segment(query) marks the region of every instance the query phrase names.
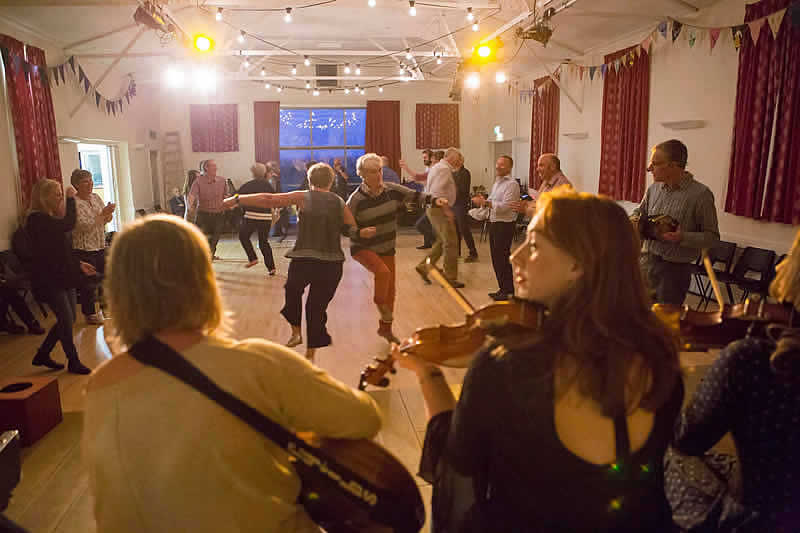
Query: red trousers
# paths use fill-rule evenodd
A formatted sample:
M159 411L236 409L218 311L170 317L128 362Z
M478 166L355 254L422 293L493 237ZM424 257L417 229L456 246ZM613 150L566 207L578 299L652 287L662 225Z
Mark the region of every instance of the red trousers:
M393 318L393 311L396 291L395 260L395 255L385 256L380 256L369 250L362 250L351 256L357 261L374 274L375 283L374 302L378 307L381 314L381 321L391 323Z

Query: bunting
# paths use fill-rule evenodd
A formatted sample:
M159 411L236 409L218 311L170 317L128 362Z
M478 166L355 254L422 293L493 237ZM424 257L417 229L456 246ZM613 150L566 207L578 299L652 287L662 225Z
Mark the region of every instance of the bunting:
M721 32L721 28L715 28L709 30L710 42L710 47L713 52L713 50L720 36Z
M672 30L671 34L673 43L675 42L680 34L683 27L683 24L678 21L673 21L672 24Z
M658 32L662 35L662 37L666 38L667 30L667 21L662 21L657 27Z
M731 27L731 31L735 49L738 51L740 49L742 40L744 35L744 31L747 29L747 25L742 25L738 26Z
M776 38L778 33L785 14L787 9L783 9L779 11L768 16L767 20L772 31L774 39Z
M759 38L760 38L761 30L767 18L761 18L750 22L746 25L750 28L751 36L755 44L758 44Z
M696 42L697 38L697 30L694 28L689 28L688 33L688 41L690 48L693 48Z

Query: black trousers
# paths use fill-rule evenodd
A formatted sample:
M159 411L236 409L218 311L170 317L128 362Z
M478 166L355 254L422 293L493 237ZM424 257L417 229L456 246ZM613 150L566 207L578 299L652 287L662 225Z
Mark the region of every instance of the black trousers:
M477 251L472 233L470 228L468 212L466 207L460 206L453 208L456 222L456 227L458 238L458 252L461 256L461 243L462 237L465 242L469 250L470 255L477 256Z
M415 224L416 229L423 235L424 239L424 246L428 247L432 246L436 239L435 233L432 225L425 212L419 217Z
M275 265L272 250L268 240L271 223L271 220L259 220L243 218L239 230L239 240L247 255L249 262L258 259L250 239L253 232L257 232L258 236L259 248L262 253L266 267L270 271L275 269Z
M654 254L646 253L640 256L640 265L644 278L650 289L655 303L682 305L689 287L691 278L691 264L666 261L660 256Z
M52 310L57 320L48 333L38 350L38 354L47 355L51 353L57 342L61 342L64 351L69 361L78 360L78 354L73 337L73 326L75 318L76 295L74 289L48 290L42 295L43 299Z
M511 247L515 229L515 222L490 222L489 227L490 249L492 262L498 283L500 292L507 294L513 294L514 292L512 267L510 261Z
M79 260L91 264L98 271L98 276L81 276L81 285L79 289L81 309L83 314L87 316L96 313L95 304L98 293L102 294L102 281L105 270L105 249L95 251L73 250L73 254Z
M273 236L279 235L284 236L288 235L289 226L290 224L289 211L286 207L280 210L278 220L273 223L271 232Z
M198 211L197 215L196 224L207 237L208 239L212 257L216 254L216 247L222 233L225 221L225 212L215 213L204 211Z
M38 323L34 316L27 305L24 299L16 289L9 287L0 286L0 324L6 320L9 305L23 322L27 326L31 326Z
M292 326L300 326L302 317L302 298L305 287L311 285L305 307L307 332L306 343L306 348L317 348L330 345L332 340L326 329L327 317L327 307L334 295L342 276L343 268L343 262L333 262L308 259L292 259L289 266L287 281L285 285L285 304L281 313Z

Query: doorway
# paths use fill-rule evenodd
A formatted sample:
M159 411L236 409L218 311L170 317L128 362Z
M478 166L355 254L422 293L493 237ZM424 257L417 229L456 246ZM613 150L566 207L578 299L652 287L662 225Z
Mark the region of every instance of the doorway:
M118 204L117 191L111 147L107 145L78 143L78 151L80 168L88 171L92 174L93 182L93 191L106 203L110 202ZM119 226L118 210L115 210L112 220L107 227L107 231L117 231Z

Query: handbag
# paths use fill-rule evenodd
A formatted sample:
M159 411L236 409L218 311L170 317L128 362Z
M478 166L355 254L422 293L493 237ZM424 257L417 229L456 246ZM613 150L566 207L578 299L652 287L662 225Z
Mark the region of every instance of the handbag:
M732 532L742 531L757 520L758 512L740 503L730 490L730 483L737 476L739 465L737 459L731 455L714 452L707 452L702 456L688 456L669 446L664 458L664 471L665 493L671 507L673 522L685 532L692 533Z

